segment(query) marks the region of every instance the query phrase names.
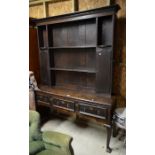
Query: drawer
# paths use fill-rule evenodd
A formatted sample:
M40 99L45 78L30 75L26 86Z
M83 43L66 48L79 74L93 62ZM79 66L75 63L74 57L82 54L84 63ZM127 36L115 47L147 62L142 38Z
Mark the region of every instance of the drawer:
M45 102L49 102L49 97L45 94L36 94L36 100L39 101L37 100Z
M79 106L79 113L86 115L87 115L98 118L103 119L107 119L108 117L108 109L106 106L105 109L102 105L102 107L99 106L86 104L80 103Z
M53 106L56 107L68 110L70 111L74 111L74 102L72 101L62 99L58 99L54 98L53 101Z

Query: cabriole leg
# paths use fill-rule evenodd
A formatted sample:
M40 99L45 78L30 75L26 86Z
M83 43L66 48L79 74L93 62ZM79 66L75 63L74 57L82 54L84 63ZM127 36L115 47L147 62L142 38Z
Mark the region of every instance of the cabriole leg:
M112 131L111 127L107 127L107 136L106 149L107 152L110 153L112 152L112 150L109 145L110 144L111 134L111 129Z

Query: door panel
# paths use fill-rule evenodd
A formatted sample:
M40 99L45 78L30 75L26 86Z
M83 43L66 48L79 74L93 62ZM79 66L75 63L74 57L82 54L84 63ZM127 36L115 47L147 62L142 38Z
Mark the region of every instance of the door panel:
M112 64L111 66L112 62L111 57L112 49L109 47L105 48L97 48L96 55L97 62L96 63L96 67L97 71L96 76L96 91L99 92L107 94L111 94L111 90L112 74Z

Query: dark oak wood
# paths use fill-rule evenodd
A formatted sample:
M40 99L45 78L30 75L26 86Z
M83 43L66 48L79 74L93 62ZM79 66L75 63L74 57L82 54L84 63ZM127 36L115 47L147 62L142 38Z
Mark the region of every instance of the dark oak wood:
M106 148L107 152L112 152L109 146L110 142L112 121L112 116L115 103L115 99L111 96L112 88L112 72L113 52L114 32L115 14L119 9L119 5L114 5L86 11L79 12L47 18L35 20L38 30L38 40L40 52L41 83L44 84L39 86L40 90L35 91L37 104L51 108L53 112L57 111L61 113L66 113L76 115L77 118L91 119L100 122L107 127L107 141Z
M77 100L75 99L82 101L93 101L93 103L100 104L102 105L104 102L104 105L112 106L113 101L114 97L109 97L108 95L106 96L105 94L101 93L97 93L93 91L89 90L87 90L83 89L79 91L77 90L72 90L69 88L56 87L56 86L51 87L44 85L39 85L40 90L36 91L37 92L40 94L44 94L46 95L48 94L57 95L61 97L68 97L74 100Z
M41 90L36 91L36 99L37 103L38 101L46 104L47 105L51 104L51 106L55 105L54 107L65 109L70 111L74 111L78 113L78 114L82 114L97 118L99 118L105 120L107 126L110 125L111 121L112 114L111 112L113 108L114 104L114 98L108 98L110 97L103 95L105 94L97 94L94 92L88 90L84 90L78 91L73 90L60 87L54 87L50 88L50 87L44 85L40 85L39 87Z

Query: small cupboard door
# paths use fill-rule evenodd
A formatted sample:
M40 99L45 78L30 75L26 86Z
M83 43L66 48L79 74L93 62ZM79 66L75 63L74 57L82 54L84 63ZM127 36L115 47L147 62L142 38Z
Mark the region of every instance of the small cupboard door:
M96 92L100 93L104 93L110 95L111 93L112 74L112 61L111 57L112 53L112 49L111 47L107 47L105 48L97 48L96 53L96 71L97 69L96 76Z
M41 79L41 83L46 85L50 85L49 71L49 67L47 66L49 66L48 62L49 64L48 50L40 50L40 65Z

